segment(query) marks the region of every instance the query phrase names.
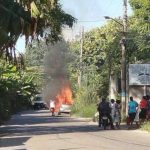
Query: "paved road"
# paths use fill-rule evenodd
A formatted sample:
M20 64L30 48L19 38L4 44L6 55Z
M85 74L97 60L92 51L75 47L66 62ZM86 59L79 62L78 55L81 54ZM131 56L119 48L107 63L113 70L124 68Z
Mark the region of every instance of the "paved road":
M51 117L47 111L43 110L44 111L29 111L21 113L22 114L14 115L12 118L7 124L0 127L0 150L127 150L131 149L136 150L150 150L150 134L148 133L137 130L126 130L124 127L120 130L110 130L104 131L99 129L96 124L83 119L71 118L66 116L58 117Z

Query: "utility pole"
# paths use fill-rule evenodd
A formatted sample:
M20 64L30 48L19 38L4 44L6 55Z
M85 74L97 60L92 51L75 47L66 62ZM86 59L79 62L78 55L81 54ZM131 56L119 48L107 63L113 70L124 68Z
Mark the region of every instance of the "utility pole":
M122 115L128 114L127 113L127 103L126 90L127 92L126 87L126 42L127 26L127 0L123 0L123 24L118 21L117 20L112 18L108 16L105 16L104 15L105 19L110 19L121 25L123 27L122 36L120 41L121 51L121 57L122 55L121 60L121 95L122 111Z
M122 110L122 115L126 114L127 113L126 110L127 106L126 91L126 41L127 25L127 0L123 0L123 12L124 10L123 17L123 32L122 37L120 42L121 46L121 51L122 55L121 62L121 94Z
M84 34L84 28L82 25L81 32L81 38L80 43L81 41L80 46L80 61L79 68L80 66L79 71L78 82L79 88L81 86L82 78L82 69L83 65L82 62L83 48Z

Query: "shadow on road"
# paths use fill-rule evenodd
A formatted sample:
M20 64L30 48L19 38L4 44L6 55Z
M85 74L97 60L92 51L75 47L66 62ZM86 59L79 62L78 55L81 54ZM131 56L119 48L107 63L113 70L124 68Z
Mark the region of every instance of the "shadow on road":
M9 133L14 134L18 136L19 135L25 135L23 136L32 135L36 135L53 134L67 133L80 132L97 132L101 130L96 126L90 125L78 125L66 126L62 125L64 126L24 126L26 127L21 126L15 127L17 126L13 127L4 127L3 130L7 131Z
M50 116L50 114L48 110L40 111L34 111L30 110L32 111L27 111L13 116L11 120L9 122L2 126L0 126L0 134L3 133L19 134L24 135L33 134L37 135L44 134L55 134L60 133L79 132L93 132L104 131L99 129L97 125L98 124L91 124L93 125L88 124L88 121L84 119L72 118L67 116L63 116L55 117ZM126 130L126 126L125 124L121 126L121 130Z
M10 137L8 138L4 138L1 140L0 141L0 147L10 147L17 146L20 145L18 146L24 145L24 142L28 140L30 137Z
M1 126L0 127L0 150L1 150L1 147L5 147L6 148L16 146L20 146L24 144L30 138L35 135L55 134L65 133L78 132L94 132L99 131L99 129L92 125L88 125L88 122L82 119L82 120L77 119L66 116L56 117L51 117L49 111L45 110L41 111L29 111L17 114L13 116L12 117L10 121L9 121L5 124Z
M92 125L86 120L82 119L72 118L67 116L57 117L51 117L48 111L46 110L43 111L29 111L18 114L13 116L11 120L6 124L0 127L0 134L3 133L7 133L12 136L8 137L10 138L0 138L0 147L4 147L21 145L26 142L29 138L35 135L57 134L69 133L80 132L84 132L88 133L93 132L107 132L103 130L100 130L100 128L98 128L97 124L92 124ZM125 129L124 127L120 127L124 130Z
M65 123L70 122L83 122L83 120L79 120L72 118L71 118L67 116L60 116L56 117L48 116L21 116L23 117L23 121L22 119L20 120L19 118L16 122L16 119L11 121L11 126L20 125L30 125L39 124L54 123L62 123L67 122Z

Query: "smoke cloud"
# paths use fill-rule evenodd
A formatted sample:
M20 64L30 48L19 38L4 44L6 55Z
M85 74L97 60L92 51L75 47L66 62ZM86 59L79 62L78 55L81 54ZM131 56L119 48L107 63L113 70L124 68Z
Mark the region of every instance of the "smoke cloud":
M46 77L45 80L45 87L43 92L44 98L48 104L51 99L52 99L59 103L59 108L62 103L64 103L69 102L71 105L72 101L72 96L71 85L69 80L68 69L68 64L70 61L70 56L68 51L67 44L63 41L62 41L52 46L53 45L49 45L48 47L48 51L49 51L45 57L45 62L44 60L45 68ZM68 91L69 88L69 93Z

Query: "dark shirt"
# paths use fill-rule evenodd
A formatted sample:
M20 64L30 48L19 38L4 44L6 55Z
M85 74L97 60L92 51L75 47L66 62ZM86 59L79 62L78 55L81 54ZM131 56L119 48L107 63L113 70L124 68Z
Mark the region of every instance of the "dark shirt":
M110 102L103 101L105 102L101 102L98 107L98 111L101 113L111 113L111 109L109 103Z

